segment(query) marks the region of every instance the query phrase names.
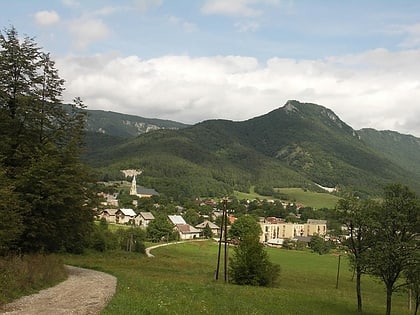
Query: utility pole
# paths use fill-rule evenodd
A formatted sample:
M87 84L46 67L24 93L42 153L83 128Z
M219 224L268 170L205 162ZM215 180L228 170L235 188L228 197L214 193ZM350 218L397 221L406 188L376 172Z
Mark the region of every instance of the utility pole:
M226 283L228 279L227 274L228 276L228 261L227 257L228 253L227 226L228 222L227 209L227 205L228 199L224 197L223 201L222 220L221 222L220 233L218 248L218 252L217 265L215 276L215 280L218 280L219 274L220 265L221 251L221 247L223 241L224 243L224 279Z

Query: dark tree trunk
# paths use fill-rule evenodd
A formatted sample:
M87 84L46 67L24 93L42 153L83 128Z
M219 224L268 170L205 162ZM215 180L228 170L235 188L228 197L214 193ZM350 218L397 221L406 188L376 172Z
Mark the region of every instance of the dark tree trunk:
M387 291L386 304L386 315L391 315L392 293L392 287L387 287Z
M362 313L362 304L361 287L361 277L362 273L359 266L357 266L356 277L356 284L357 302L357 308L358 312Z

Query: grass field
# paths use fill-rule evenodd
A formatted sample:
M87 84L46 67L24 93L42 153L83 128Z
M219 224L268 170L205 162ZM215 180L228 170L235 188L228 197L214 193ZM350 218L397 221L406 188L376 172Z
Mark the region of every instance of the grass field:
M340 198L334 195L327 193L320 193L308 191L305 191L301 188L278 188L277 191L288 196L290 200L296 200L297 203L301 203L305 206L309 206L316 209L323 208L334 208L336 204Z
M214 273L217 261L217 244L210 241L171 245L153 250L154 258L149 258L136 254L118 252L112 253L92 253L82 256L65 255L64 259L66 263L105 271L114 275L118 278L117 292L102 314L258 314L331 315L356 314L355 283L351 281L351 273L346 265L346 259L342 258L339 286L336 290L336 277L338 257L331 255L321 255L300 251L289 251L278 249L267 249L272 261L281 265L280 285L275 288L237 286L214 280ZM385 313L385 294L383 286L377 281L364 277L362 285L364 304L364 315L377 315ZM403 315L408 314L406 303L407 298L402 292L393 297L393 314ZM221 268L221 277L223 280L223 268Z

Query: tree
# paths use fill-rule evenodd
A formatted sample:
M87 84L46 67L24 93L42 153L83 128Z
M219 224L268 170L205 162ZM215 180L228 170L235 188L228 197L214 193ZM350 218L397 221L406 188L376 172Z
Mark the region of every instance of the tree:
M242 237L234 252L234 256L230 258L229 269L229 278L232 283L240 285L267 286L271 286L275 285L280 273L280 266L272 263L269 261L268 256L263 246L255 236L251 234L247 234Z
M322 237L315 235L311 237L310 246L312 250L320 255L326 254L330 251L331 247L330 243L325 241Z
M372 244L370 233L373 224L372 217L374 209L377 207L377 203L371 200L361 200L352 196L342 199L340 199L336 208L342 223L346 226L349 238L345 242L349 252L351 265L354 269L356 276L356 284L357 306L358 311L362 313L361 277L366 271L366 255Z
M14 187L12 186L11 181L6 178L4 169L0 166L0 194L5 202L0 202L0 255L4 255L11 249L16 248L17 241L22 234L24 228L23 223L24 208L20 207L20 202L17 195L14 191Z
M230 281L236 284L246 285L269 286L274 285L279 275L280 267L271 263L268 258L268 256L264 249L263 245L259 242L259 238L262 232L260 226L254 217L247 215L243 215L236 220L232 225L230 231L230 237L239 240L239 245L235 248L235 252L234 256L230 258L229 272L230 276Z
M394 184L385 188L384 193L384 200L381 206L375 213L374 220L374 225L372 229L374 241L374 245L370 248L367 262L370 273L382 280L386 288L386 314L390 315L391 311L392 293L407 283L399 283L398 280L402 277L403 273L411 264L416 259L415 255L418 250L418 243L416 239L418 232L420 204L418 199L414 193L407 187L399 184Z
M260 226L255 218L249 215L243 215L236 219L232 225L230 230L229 233L231 238L235 238L239 240L243 239L247 236L249 236L254 239L258 239L262 232Z
M209 239L213 237L213 233L210 227L209 228L209 224L205 224L207 225L203 228L202 232L204 237Z
M174 230L173 226L165 215L158 215L155 219L148 224L146 232L146 236L148 240L154 242L158 242L164 239L168 241L174 239Z
M80 161L86 116L83 103L77 97L71 105L63 105L60 100L64 82L58 75L58 71L49 55L41 51L33 39L28 37L21 39L15 28L11 27L0 33L0 147L0 169L4 172L5 180L0 187L10 194L12 202L5 205L12 221L16 224L14 245L24 251L42 251L49 252L62 250L80 252L86 244L93 223L92 203L95 199L89 188L94 178ZM13 200L20 200L16 204Z

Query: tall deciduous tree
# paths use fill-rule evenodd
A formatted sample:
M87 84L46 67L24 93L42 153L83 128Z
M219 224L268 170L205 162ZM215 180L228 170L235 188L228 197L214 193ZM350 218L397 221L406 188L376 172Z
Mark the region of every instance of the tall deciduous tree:
M41 51L33 39L28 37L21 38L13 26L0 33L0 163L6 180L0 184L0 189L10 192L19 202L6 205L8 211L14 214L11 219L22 233L16 233L14 243L25 251L53 251L64 250L80 252L92 227L93 216L89 206L93 199L88 188L92 178L79 160L80 156L86 118L81 100L76 98L72 105L65 106L61 102L64 81L59 76L54 64L49 55Z
M415 255L418 250L418 242L415 240L418 235L418 222L420 207L419 201L415 194L407 187L399 184L394 184L385 188L383 204L375 214L373 230L375 244L369 249L369 258L368 265L370 273L380 278L386 286L386 315L391 314L392 295L395 290L407 284L399 281L403 276L403 272L408 269L416 258Z
M346 227L348 232L348 238L345 243L347 246L350 256L350 262L354 269L356 276L356 284L357 306L359 312L362 312L361 275L366 272L366 255L372 245L372 239L370 234L373 222L373 211L377 208L378 204L371 200L361 200L353 196L339 200L337 206L337 210L342 222Z

